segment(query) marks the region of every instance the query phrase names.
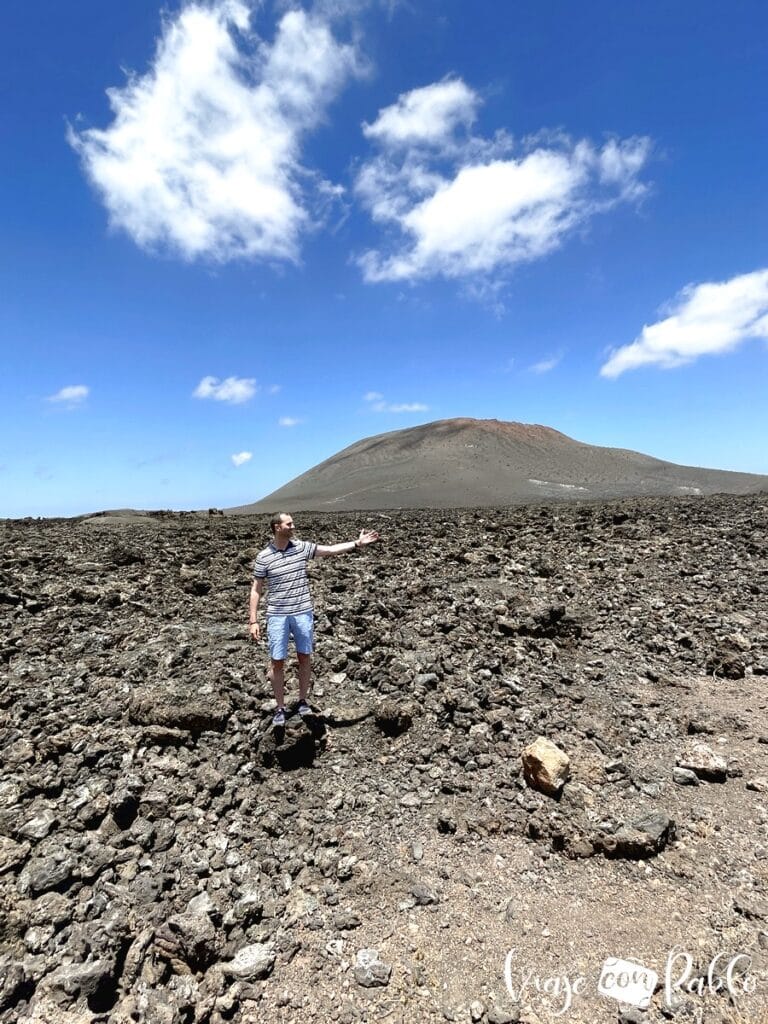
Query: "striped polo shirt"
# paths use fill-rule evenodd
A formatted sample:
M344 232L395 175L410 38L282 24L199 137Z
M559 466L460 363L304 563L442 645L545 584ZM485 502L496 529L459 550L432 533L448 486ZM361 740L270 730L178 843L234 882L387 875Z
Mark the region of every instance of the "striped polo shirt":
M307 573L307 561L315 557L317 544L306 541L298 541L290 540L286 548L282 551L272 543L258 554L253 569L254 579L266 579L268 587L267 615L294 615L312 611L312 604Z

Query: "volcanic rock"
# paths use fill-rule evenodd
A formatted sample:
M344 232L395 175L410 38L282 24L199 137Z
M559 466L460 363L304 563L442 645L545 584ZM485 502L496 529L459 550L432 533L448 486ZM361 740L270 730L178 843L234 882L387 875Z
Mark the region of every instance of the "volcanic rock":
M768 717L762 665L768 665L768 498L717 496L295 517L302 536L331 544L375 527L382 541L353 555L313 562L309 569L316 610L314 719L290 716L282 737L272 730L266 647L247 635L250 566L269 533L264 518L164 514L0 523L0 592L20 597L0 606L0 1024L246 1024L250 1021L440 1021L519 1008L504 992L504 960L514 947L513 978L576 971L595 981L606 951L659 966L670 949L748 951L753 974L764 970L766 830L765 769ZM540 736L570 757L570 776L555 800L526 782L520 758ZM705 739L722 784L679 786L692 746ZM601 1020L610 1007L588 983L566 1015L572 1024ZM560 1007L530 988L519 1019L547 1021ZM737 681L708 668L713 651L737 650L745 673ZM761 975L749 999L750 1020L768 1012L768 992ZM729 1005L686 998L716 1024ZM292 712L298 686L292 656L287 662L287 701ZM370 975L355 955L362 949L380 951ZM195 578L211 584L206 593L185 589ZM657 992L648 1019L663 1009Z
M360 986L367 988L389 985L392 967L381 960L377 949L360 949L356 955L354 973L355 979Z
M612 834L597 837L594 842L595 847L603 852L606 856L642 859L659 854L675 834L675 824L664 811L656 810L643 815L625 826L620 827Z
M554 744L544 737L539 737L522 752L523 768L527 785L553 796L558 794L569 776L570 768L570 761L567 755Z
M275 952L273 946L268 943L257 943L240 948L231 962L221 965L224 973L241 980L251 980L265 977L271 972L275 962Z
M727 777L727 762L723 757L717 754L707 745L701 742L687 742L683 752L678 758L678 765L683 769L691 771L700 779L717 782L724 782Z

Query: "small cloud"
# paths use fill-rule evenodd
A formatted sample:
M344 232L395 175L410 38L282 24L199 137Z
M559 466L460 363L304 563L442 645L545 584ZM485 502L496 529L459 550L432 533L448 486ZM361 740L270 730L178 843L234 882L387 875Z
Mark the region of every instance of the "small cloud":
M74 408L81 404L88 397L90 390L88 386L84 385L70 385L62 388L56 393L45 399L49 402L64 405L69 408Z
M268 390L268 394L273 395L278 394L282 389L282 385L275 384L270 386Z
M231 455L231 462L237 467L247 463L253 458L253 452L243 451L238 453Z
M376 412L399 413L411 413L424 412L428 411L429 407L422 403L390 403L386 401L381 393L370 391L363 398L368 404L370 410Z
M476 118L479 96L460 79L449 79L399 95L396 103L379 111L379 116L373 124L363 124L363 132L366 137L394 147L400 147L417 144L442 148L448 143L457 127L469 127Z
M279 426L286 428L293 427L300 424L302 420L297 418L286 416L284 416L279 418L278 422Z
M721 354L732 350L749 338L768 339L768 269L761 269L726 281L689 285L681 291L666 311L670 315L652 324L644 326L639 336L631 343L614 350L599 372L603 377L616 377L628 370L648 365L669 369L690 363L703 355Z
M236 404L241 404L248 401L256 394L257 388L256 380L252 378L245 378L229 377L222 380L213 376L207 376L202 379L193 393L193 397L201 399L211 399Z
M562 357L560 354L538 362L529 367L530 372L537 374L544 374L549 372L558 366L561 361Z

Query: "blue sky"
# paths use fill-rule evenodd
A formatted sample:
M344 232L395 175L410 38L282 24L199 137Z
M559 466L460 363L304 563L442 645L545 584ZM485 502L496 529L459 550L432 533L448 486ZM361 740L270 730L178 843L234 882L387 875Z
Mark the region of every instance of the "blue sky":
M560 0L372 2L249 3L244 0L180 4L41 1L6 5L0 37L1 136L0 324L4 371L0 377L0 516L67 515L113 507L194 508L254 501L359 438L437 419L469 415L547 424L587 443L629 448L684 464L768 473L768 404L764 399L768 346L768 142L765 115L768 13L762 2Z

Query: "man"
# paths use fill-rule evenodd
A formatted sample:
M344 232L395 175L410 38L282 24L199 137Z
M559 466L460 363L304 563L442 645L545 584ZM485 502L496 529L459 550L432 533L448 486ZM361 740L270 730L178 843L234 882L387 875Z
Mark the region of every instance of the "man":
M273 726L282 727L286 720L284 674L289 638L293 635L298 661L299 689L298 713L303 717L313 713L307 700L311 677L311 656L313 648L313 609L307 575L307 562L314 557L327 557L348 552L375 542L380 538L376 531L362 530L356 540L325 546L305 541L293 541L294 524L290 513L281 512L274 515L270 522L273 540L257 557L254 565L249 607L249 629L252 640L260 639L258 611L266 582L268 588L267 627L270 657L269 678L277 705L273 720Z

